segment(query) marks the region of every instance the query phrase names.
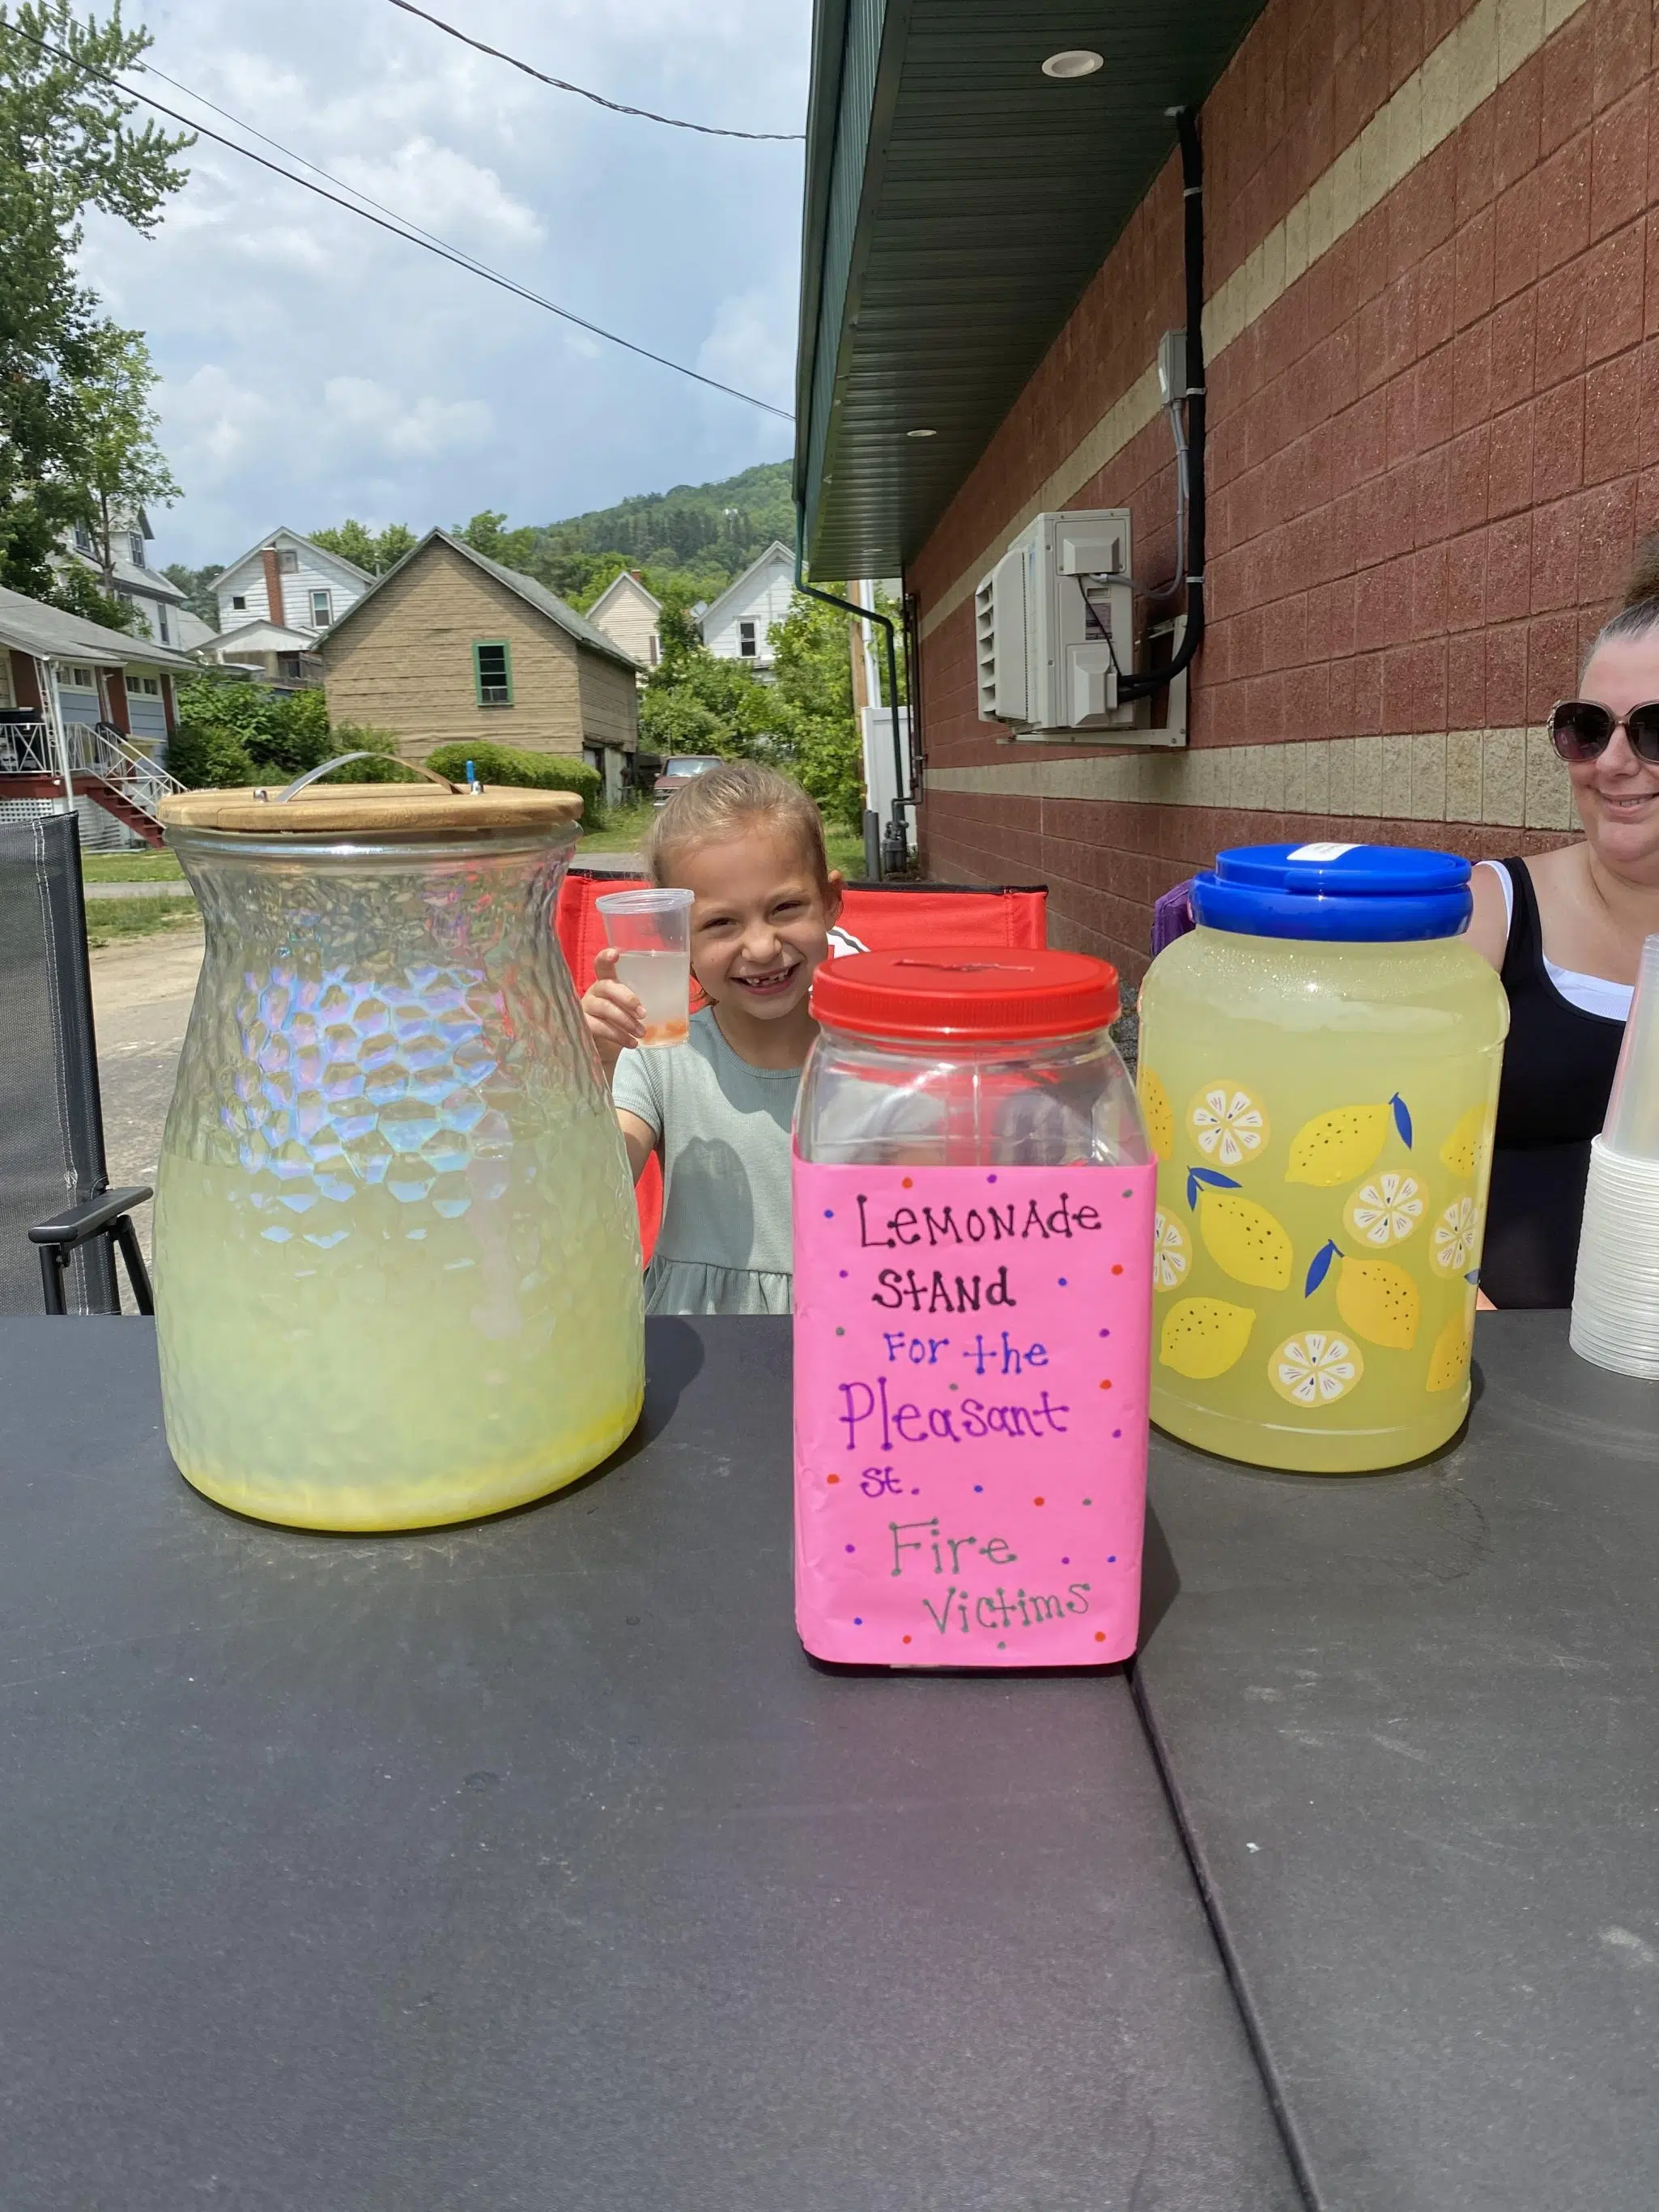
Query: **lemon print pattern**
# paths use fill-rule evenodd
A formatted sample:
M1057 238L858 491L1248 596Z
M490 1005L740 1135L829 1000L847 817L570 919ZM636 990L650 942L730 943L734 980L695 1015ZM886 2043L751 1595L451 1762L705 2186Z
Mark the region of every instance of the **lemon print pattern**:
M1436 1270L1443 1274L1463 1273L1473 1267L1480 1248L1481 1223L1480 1211L1472 1198L1464 1195L1453 1202L1440 1216L1432 1231L1431 1260Z
M1358 1346L1337 1333L1311 1330L1288 1339L1276 1348L1268 1361L1268 1379L1277 1394L1293 1406L1314 1411L1337 1402L1355 1388L1364 1375L1364 1358Z
M1190 1243L1179 1220L1158 1209L1154 1218L1153 1279L1155 1288L1166 1291L1177 1285L1188 1273L1190 1261Z
M1176 1146L1176 1128L1173 1110L1164 1085L1150 1066L1142 1066L1139 1073L1137 1089L1150 1143L1158 1160L1169 1159Z
M1290 1285L1293 1261L1291 1241L1282 1225L1267 1209L1242 1194L1235 1181L1214 1170L1198 1168L1188 1170L1187 1183L1188 1206L1197 1212L1199 1231L1205 1247L1218 1266L1235 1280L1261 1289L1283 1290Z
M1237 1363L1246 1348L1257 1316L1251 1309L1206 1297L1190 1297L1176 1302L1166 1314L1161 1330L1159 1362L1190 1380L1210 1380L1228 1371Z
M1200 1152L1219 1167L1231 1170L1259 1157L1269 1137L1270 1127L1264 1107L1249 1091L1231 1080L1208 1083L1188 1107L1187 1127Z
M1472 1346L1472 1328L1468 1316L1462 1313L1453 1316L1437 1336L1429 1360L1425 1389L1433 1394L1456 1389L1466 1376Z
M1287 1182L1328 1188L1364 1176L1374 1166L1394 1128L1408 1149L1413 1142L1413 1122L1405 1102L1397 1093L1383 1103L1351 1105L1321 1113L1304 1124L1291 1141L1285 1175Z
M1312 1296L1326 1279L1334 1259L1341 1261L1335 1285L1338 1312L1349 1328L1370 1343L1391 1349L1409 1350L1415 1341L1421 1319L1421 1295L1414 1278L1402 1267L1394 1261L1346 1256L1334 1242L1327 1242L1310 1264L1304 1285L1304 1296Z
M1453 1173L1464 1178L1473 1178L1484 1160L1491 1142L1491 1124L1489 1109L1483 1105L1472 1108L1462 1115L1438 1152L1441 1162Z
M1375 1176L1351 1195L1344 1210L1344 1224L1352 1241L1370 1249L1382 1250L1403 1241L1415 1231L1426 1211L1426 1200L1420 1182L1409 1174L1389 1171Z

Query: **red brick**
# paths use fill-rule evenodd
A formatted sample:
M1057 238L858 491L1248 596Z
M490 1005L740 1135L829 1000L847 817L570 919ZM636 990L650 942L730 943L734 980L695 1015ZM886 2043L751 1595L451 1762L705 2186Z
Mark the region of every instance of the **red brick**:
M1393 648L1384 657L1382 728L1395 732L1444 729L1446 726L1446 647L1443 639Z
M1644 332L1650 335L1659 333L1659 209L1646 216L1646 252Z
M1634 471L1638 462L1638 426L1642 398L1642 358L1634 349L1595 367L1586 375L1583 458L1583 474L1586 483L1596 484Z
M1527 626L1523 622L1497 629L1489 628L1486 634L1486 709L1489 727L1515 727L1526 721Z
M1640 363L1640 395L1636 416L1636 465L1642 469L1659 463L1659 339L1644 343L1638 356ZM1643 510L1644 517L1649 513L1644 504Z
M1595 52L1595 9L1583 7L1547 43L1540 56L1543 82L1540 153L1547 156L1591 120L1594 109Z
M1595 40L1594 100L1598 112L1616 103L1649 70L1652 40L1651 0L1594 0Z
M1454 636L1449 641L1447 675L1447 721L1449 729L1480 729L1486 725L1485 660L1481 636L1476 632Z
M1480 105L1455 135L1455 215L1460 226L1468 223L1480 211L1489 208L1495 194L1495 103L1489 100Z
M1419 450L1426 453L1445 443L1452 434L1454 424L1454 348L1449 343L1425 356L1418 368L1418 440Z
M1585 283L1588 256L1582 256L1541 279L1535 291L1536 331L1534 355L1534 381L1540 392L1582 370L1585 356Z
M1418 436L1418 392L1415 368L1403 371L1385 387L1387 460L1390 468L1415 458L1419 449Z
M1535 56L1498 87L1492 103L1494 112L1494 179L1498 192L1535 169L1540 158L1542 70Z
M1334 658L1344 658L1354 650L1358 581L1352 575L1342 575L1318 586L1309 594L1309 616L1312 634L1322 641L1323 650Z
M1581 131L1527 180L1536 186L1537 268L1546 271L1582 251L1589 242L1591 133Z
M1534 387L1537 290L1530 288L1496 308L1491 319L1492 357L1491 411L1497 415L1528 398Z
M1487 532L1477 529L1450 540L1445 549L1445 625L1453 633L1477 629L1487 620Z
M1352 727L1357 734L1381 734L1383 727L1382 710L1383 656L1381 652L1358 655L1351 665L1353 670Z
M1443 542L1452 532L1450 486L1445 464L1445 452L1443 447L1424 455L1412 466L1410 487L1412 541L1418 548Z
M1455 433L1487 422L1492 413L1492 322L1490 317L1462 331L1453 343L1453 427Z
M1641 223L1633 223L1594 246L1581 262L1583 276L1586 359L1593 362L1637 343L1642 336L1644 235Z
M1535 171L1509 187L1498 200L1495 210L1493 295L1496 301L1504 300L1534 282L1539 269L1540 231L1539 177Z
M1630 569L1637 536L1635 477L1630 476L1581 495L1578 581L1580 599L1599 609L1614 601L1620 594Z
M1577 598L1577 557L1579 519L1576 497L1537 507L1532 515L1531 611L1540 614L1576 605Z
M1592 136L1590 236L1598 239L1644 211L1648 167L1648 87L1639 86L1598 118Z
M1571 696L1577 678L1578 625L1573 614L1552 614L1535 617L1528 626L1527 710L1523 718L1529 725L1546 722L1554 701Z
M1494 518L1528 507L1533 501L1533 403L1528 402L1505 416L1496 418L1492 424L1487 478L1488 514Z
M1425 351L1441 346L1451 337L1456 326L1455 241L1448 240L1426 256L1419 271L1418 296L1418 335L1419 347Z
M1497 221L1496 212L1490 204L1482 207L1458 230L1454 241L1456 321L1461 328L1478 319L1490 311L1494 297Z
M1291 671L1285 678L1284 711L1286 734L1305 739L1324 738L1330 734L1329 665L1323 659Z
M1453 441L1446 453L1448 490L1448 527L1453 531L1467 531L1485 521L1488 512L1488 460L1491 431L1484 421Z
M1584 386L1583 378L1575 378L1536 398L1533 411L1533 497L1535 501L1549 501L1579 487L1583 482Z
M1525 615L1531 610L1532 539L1533 516L1529 510L1491 524L1485 533L1486 621L1494 623Z
M1421 547L1411 558L1412 605L1412 629L1413 636L1419 641L1444 635L1449 626L1447 606L1447 550L1444 540Z

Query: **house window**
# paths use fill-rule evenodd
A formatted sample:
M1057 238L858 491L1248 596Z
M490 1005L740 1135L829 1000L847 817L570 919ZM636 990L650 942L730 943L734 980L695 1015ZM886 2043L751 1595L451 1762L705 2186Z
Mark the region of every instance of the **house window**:
M170 643L168 628L167 606L162 603L158 603L156 611L159 638L163 644Z
M160 697L160 686L158 678L134 676L129 673L125 678L125 688L129 696Z
M247 603L246 595L239 594L232 597L231 605L234 611L246 611Z
M754 620L740 620L738 624L739 658L754 659L758 657L757 623Z
M290 574L297 572L299 565L299 556L297 550L288 549L278 549L276 558L278 574Z
M134 566L143 568L145 565L145 540L141 533L135 532L129 534L129 544L131 562Z
M507 641L477 641L472 647L477 702L481 706L506 706L513 704L509 652Z
M312 623L319 628L326 628L331 622L331 593L327 588L312 590L310 596Z
M76 550L89 554L93 550L92 534L88 525L78 521L74 526L74 541Z
M73 665L66 671L69 686L74 689L89 690L96 689L92 668L87 666Z
M651 667L654 668L659 665L660 652L659 635L653 631L648 636L648 663Z

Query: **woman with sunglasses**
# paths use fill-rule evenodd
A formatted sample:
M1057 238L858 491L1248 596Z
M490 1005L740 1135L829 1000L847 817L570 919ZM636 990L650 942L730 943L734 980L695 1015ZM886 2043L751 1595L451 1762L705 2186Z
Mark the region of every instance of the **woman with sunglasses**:
M1659 930L1659 543L1653 543L1623 611L1601 630L1582 671L1578 697L1555 706L1549 727L1567 769L1584 838L1557 851L1476 866L1471 941L1501 975L1512 1016L1503 1070L1482 1270L1482 1291L1498 1308L1570 1305L1591 1139L1601 1128L1645 937Z

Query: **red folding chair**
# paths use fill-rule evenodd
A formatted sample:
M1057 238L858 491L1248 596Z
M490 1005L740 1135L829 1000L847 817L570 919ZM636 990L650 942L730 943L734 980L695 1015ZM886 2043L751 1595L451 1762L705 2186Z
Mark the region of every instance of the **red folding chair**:
M848 887L838 925L872 951L910 951L945 945L991 946L1007 949L1042 949L1046 944L1046 886L992 887L921 884ZM576 868L566 874L555 920L556 933L580 995L592 982L595 957L606 940L594 901L604 893L641 886L642 880ZM659 1164L653 1154L636 1185L642 1249L648 1260L660 1224L662 1188Z

